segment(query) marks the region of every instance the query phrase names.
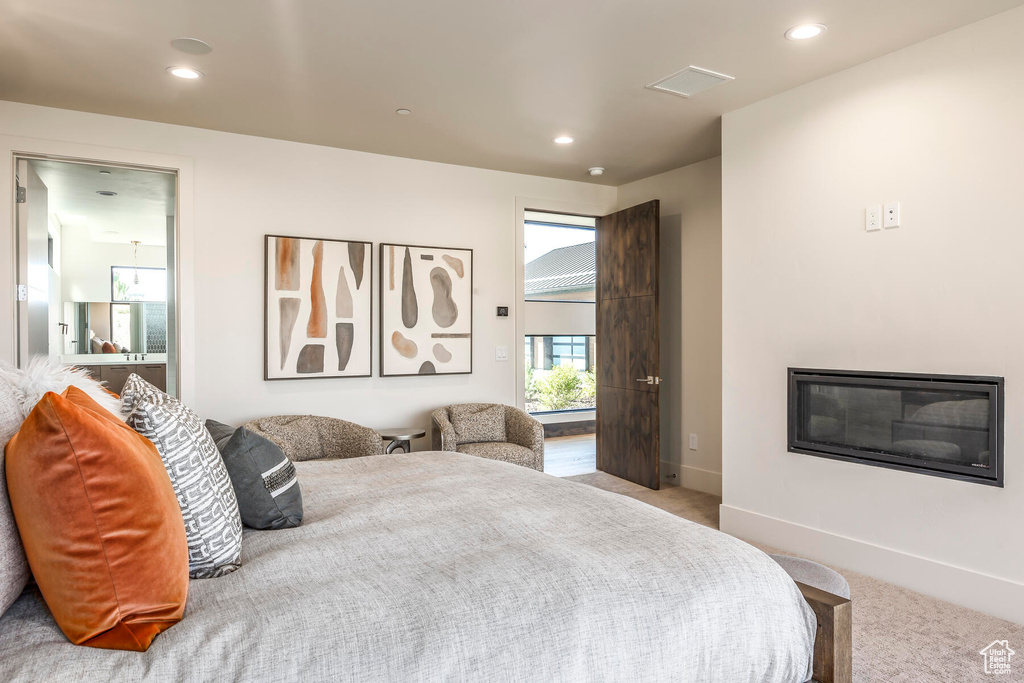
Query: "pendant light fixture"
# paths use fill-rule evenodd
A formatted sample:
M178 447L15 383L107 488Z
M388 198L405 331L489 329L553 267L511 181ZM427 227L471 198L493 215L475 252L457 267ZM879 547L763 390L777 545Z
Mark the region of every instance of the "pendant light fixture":
M139 240L132 240L131 242L134 248L134 272L132 285L128 287L127 294L127 298L130 300L142 300L142 293L140 283L140 278L138 268L138 248L141 243Z

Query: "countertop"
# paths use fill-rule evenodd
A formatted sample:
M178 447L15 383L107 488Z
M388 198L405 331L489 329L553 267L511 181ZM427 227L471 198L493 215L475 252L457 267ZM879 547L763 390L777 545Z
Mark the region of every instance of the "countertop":
M167 354L147 353L142 361L142 354L138 354L138 360L136 360L137 354L115 354L70 354L61 356L61 362L65 364L82 366L97 365L149 364L167 364ZM130 356L131 360L126 360L126 355Z

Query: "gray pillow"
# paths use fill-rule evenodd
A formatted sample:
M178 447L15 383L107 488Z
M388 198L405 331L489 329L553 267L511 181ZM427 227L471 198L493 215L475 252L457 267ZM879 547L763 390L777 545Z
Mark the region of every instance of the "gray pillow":
M505 415L505 407L501 405L482 406L477 404L463 404L449 407L451 422L455 430L457 443L492 442L506 442Z
M197 415L181 402L166 394L133 373L127 380L122 396L123 407L129 410L125 423L154 443L164 463L181 509L189 548L189 577L194 578L213 578L232 572L241 565L240 557L242 529L236 497L223 460L212 438Z
M0 379L0 616L17 599L27 583L30 574L23 548L8 497L5 472L4 451L7 443L19 429L24 419L18 403L18 394L5 379Z
M222 456L235 492L242 521L246 526L257 529L280 529L296 527L301 524L303 511L301 494L293 464L285 455L281 448L269 440L242 427L236 429L213 420L207 420L205 424Z

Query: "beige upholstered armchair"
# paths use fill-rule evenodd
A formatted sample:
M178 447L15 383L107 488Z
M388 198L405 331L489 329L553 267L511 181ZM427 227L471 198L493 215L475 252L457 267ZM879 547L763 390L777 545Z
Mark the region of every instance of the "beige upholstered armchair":
M514 407L500 404L461 404L440 408L432 413L432 430L433 450L444 451L454 451L516 464L544 471L544 436L542 424L526 413Z
M372 429L339 419L317 416L300 416L292 415L261 418L245 423L244 428L277 444L292 461L347 458L375 455L383 453L381 436Z

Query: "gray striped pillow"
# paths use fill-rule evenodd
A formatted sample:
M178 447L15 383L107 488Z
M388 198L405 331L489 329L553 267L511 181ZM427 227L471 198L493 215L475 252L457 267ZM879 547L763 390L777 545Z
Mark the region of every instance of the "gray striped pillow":
M241 564L240 558L242 527L236 497L223 461L213 439L197 415L182 403L133 374L129 378L122 396L126 400L123 407L130 410L125 422L154 443L168 472L182 512L189 549L189 574L191 578L209 578L221 576L237 569Z
M208 419L205 424L220 452L236 494L243 524L256 529L279 529L296 527L301 524L303 511L301 494L294 466L277 444L244 428L236 428Z

